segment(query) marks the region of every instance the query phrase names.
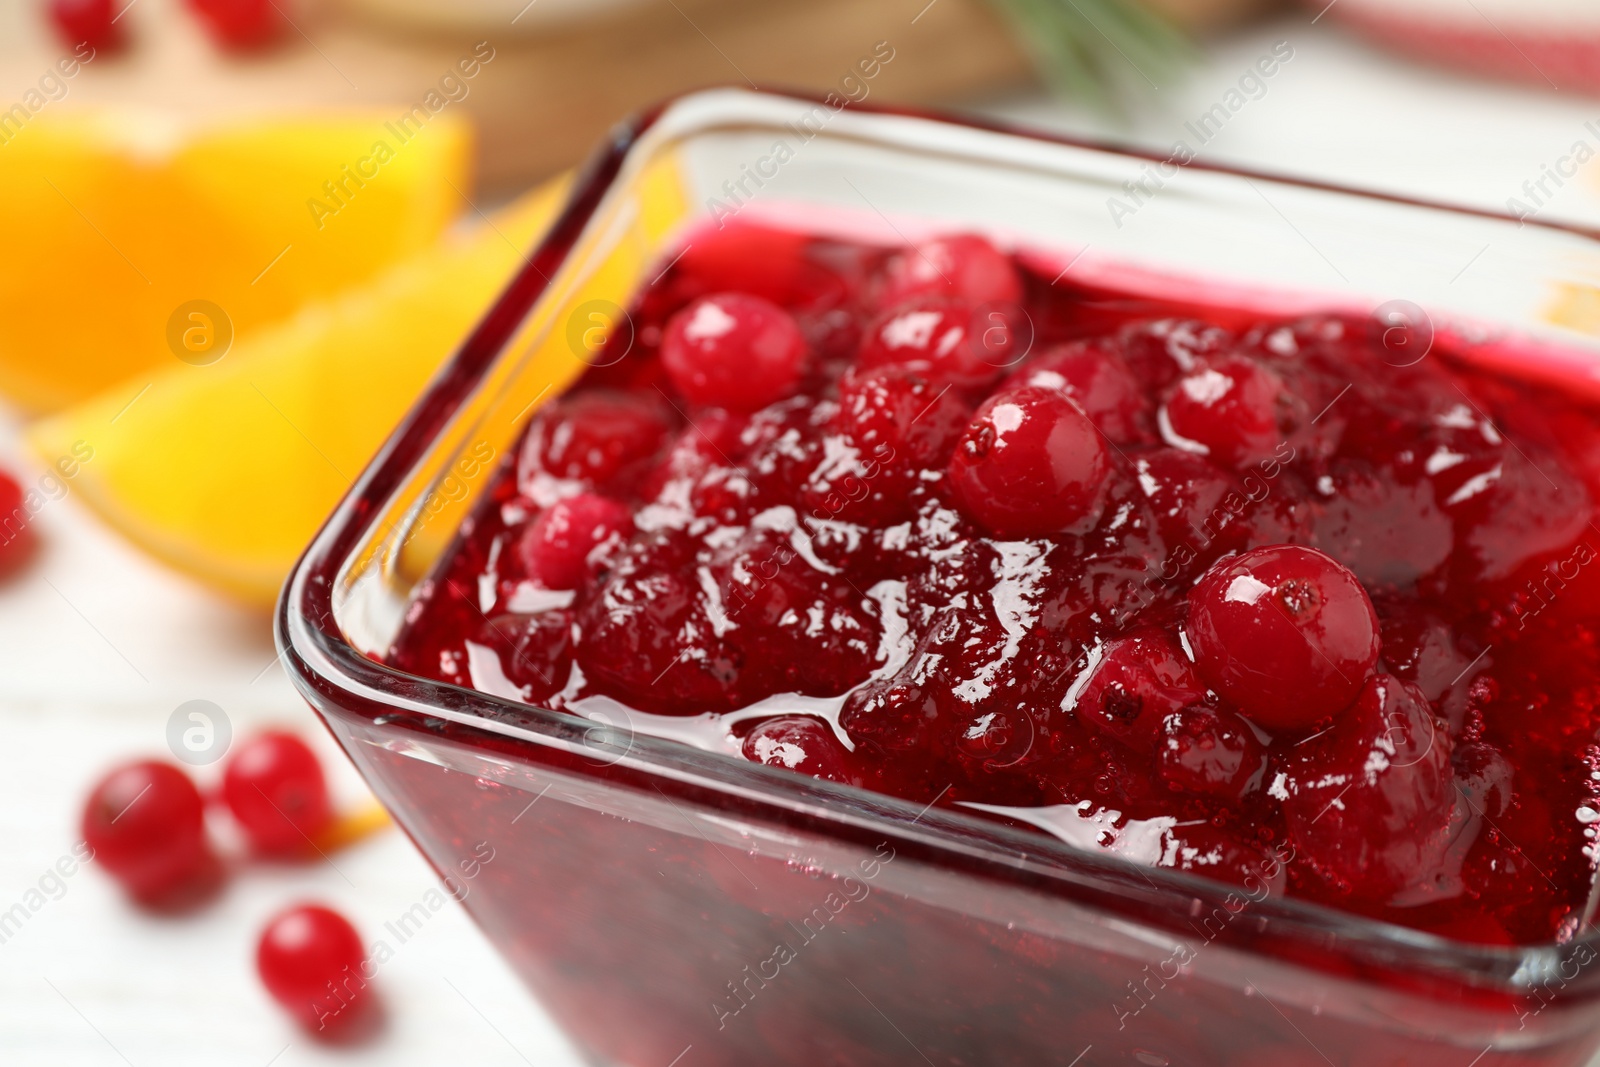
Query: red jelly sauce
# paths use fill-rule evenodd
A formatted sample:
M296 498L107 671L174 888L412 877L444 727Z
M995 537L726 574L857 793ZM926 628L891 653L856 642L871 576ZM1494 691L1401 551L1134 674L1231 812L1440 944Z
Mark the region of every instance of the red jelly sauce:
M631 350L605 353L578 386L537 413L517 453L414 606L388 661L410 672L580 713L597 697L655 716L722 714L726 749L771 766L1044 827L1078 844L1477 942L1520 943L1570 936L1583 921L1599 801L1600 547L1600 420L1578 400L1468 367L1443 341L1397 336L1376 321L1343 314L1264 322L1250 313L1111 294L1052 280L971 234L887 249L736 224L704 235L636 302Z

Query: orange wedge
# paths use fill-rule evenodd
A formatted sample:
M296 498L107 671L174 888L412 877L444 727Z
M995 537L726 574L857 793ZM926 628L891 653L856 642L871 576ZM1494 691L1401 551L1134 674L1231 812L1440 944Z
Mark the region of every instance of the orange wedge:
M288 316L310 300L323 299L367 282L392 263L431 246L465 206L472 140L467 125L446 112L416 130L396 131L387 115L368 113L257 120L241 126L185 127L152 113L99 108L43 114L0 145L0 227L6 253L0 257L0 393L28 412L47 412L85 399L135 373L178 364L191 321L185 307L202 300L214 308L203 328L238 337Z
M485 225L449 238L336 300L311 305L284 323L241 337L218 363L196 366L170 359L160 372L128 380L116 389L31 428L27 439L46 464L74 457L71 491L126 537L170 565L251 604L270 607L294 560L433 375L499 294L565 198L564 180L532 192Z

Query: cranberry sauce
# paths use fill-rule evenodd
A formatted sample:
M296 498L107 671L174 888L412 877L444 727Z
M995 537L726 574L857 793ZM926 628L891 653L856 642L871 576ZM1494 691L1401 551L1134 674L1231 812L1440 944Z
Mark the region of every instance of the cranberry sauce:
M1576 401L1470 369L1445 350L1349 315L1260 322L1236 310L1185 307L1055 283L975 236L886 250L738 224L699 236L635 306L630 351L607 350L576 389L538 412L517 455L413 607L389 661L406 670L560 709L600 696L658 716L721 714L796 693L727 721L746 758L927 803L979 804L1025 823L1072 822L1073 841L1470 940L1512 944L1572 934L1588 893L1600 758L1600 582L1593 517L1600 494L1600 421Z

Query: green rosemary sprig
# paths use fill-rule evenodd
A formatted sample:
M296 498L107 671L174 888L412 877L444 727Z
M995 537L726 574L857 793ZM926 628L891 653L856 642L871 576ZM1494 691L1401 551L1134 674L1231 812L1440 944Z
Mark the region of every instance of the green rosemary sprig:
M1158 89L1190 55L1190 44L1178 30L1135 0L991 0L1010 21L1042 72L1058 91L1103 108L1116 107L1128 85Z

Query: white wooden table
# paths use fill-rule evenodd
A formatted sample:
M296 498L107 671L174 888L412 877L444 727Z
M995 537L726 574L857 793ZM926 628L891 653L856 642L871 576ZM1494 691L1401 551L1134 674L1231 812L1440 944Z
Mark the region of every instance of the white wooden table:
M252 870L202 914L182 919L154 919L131 910L91 864L0 946L0 1061L7 1064L289 1067L321 1063L415 1065L446 1063L576 1065L580 1060L455 905L434 917L385 967L377 980L388 1010L387 1028L358 1048L327 1050L300 1036L259 989L251 967L254 938L267 914L297 898L324 898L348 913L371 937L436 883L404 838L391 831L336 856L337 865ZM46 550L28 574L0 588L0 911L11 908L69 848L84 790L108 763L140 753L163 753L167 718L179 703L200 697L225 708L236 732L263 723L290 723L315 736L337 771L341 795L357 799L362 788L275 665L266 620L238 612L145 560L100 526L69 496L37 517ZM1600 102L1486 85L1398 65L1348 42L1326 23L1311 28L1306 15L1219 44L1189 84L1162 89L1163 115L1147 115L1121 136L1164 149L1277 39L1291 40L1297 54L1204 150L1203 156L1497 208L1587 132L1584 120L1600 118ZM1107 133L1097 121L1037 98L993 104L993 112L1082 132ZM1553 199L1551 215L1600 223L1600 170L1592 167ZM20 464L12 427L0 426L0 457Z

